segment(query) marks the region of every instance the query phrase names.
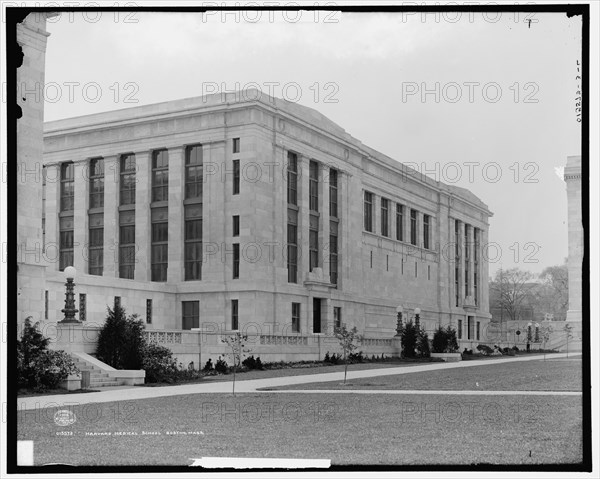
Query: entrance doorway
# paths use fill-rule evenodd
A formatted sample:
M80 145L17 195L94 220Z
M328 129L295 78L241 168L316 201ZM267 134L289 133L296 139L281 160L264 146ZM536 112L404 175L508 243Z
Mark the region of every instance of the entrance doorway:
M321 298L313 298L313 333L321 333Z

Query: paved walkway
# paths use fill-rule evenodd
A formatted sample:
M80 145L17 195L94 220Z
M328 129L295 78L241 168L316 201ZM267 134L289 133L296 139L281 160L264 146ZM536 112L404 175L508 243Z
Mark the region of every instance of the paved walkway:
M118 401L126 401L191 394L224 393L231 393L232 388L231 381L223 381L159 387L123 387L97 392L73 394L38 396L17 398L18 410L25 410L93 403L104 403ZM496 365L517 362L543 360L543 356L535 355L533 356L505 357L500 360L473 360L449 363L430 363L419 366L348 371L347 379L368 378L391 375L398 375L449 369ZM259 389L307 383L337 381L343 379L343 372L311 374L236 381L236 393L261 393ZM362 390L326 390L310 391L288 390L277 393L336 393L371 394L375 393L390 394L494 394L525 394L529 395L546 394L581 394L580 392L552 391L418 391ZM552 354L555 359L566 357L566 353ZM262 393L271 393L276 391L263 391ZM575 356L574 352L569 354L570 357Z

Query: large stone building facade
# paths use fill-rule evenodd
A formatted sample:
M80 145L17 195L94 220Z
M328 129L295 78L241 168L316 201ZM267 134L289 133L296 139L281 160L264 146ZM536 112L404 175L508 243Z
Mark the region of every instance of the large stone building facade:
M469 191L437 182L366 146L317 111L265 95L257 90L174 101L46 123L44 139L44 254L47 282L45 316L49 322L60 320L64 291L63 267L72 264L78 272L75 282L80 320L102 325L108 307L119 301L129 313L139 313L149 330L243 332L273 335L329 335L336 325L356 326L367 338L393 338L399 309L408 320L420 309L419 320L429 330L449 323L459 328L459 338L471 345L483 342L489 318L487 246L489 209Z

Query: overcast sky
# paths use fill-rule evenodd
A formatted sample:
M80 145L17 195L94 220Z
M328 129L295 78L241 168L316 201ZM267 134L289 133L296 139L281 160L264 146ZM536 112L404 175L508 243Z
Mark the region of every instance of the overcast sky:
M214 90L242 88L257 84L267 93L317 109L365 144L401 162L416 164L438 180L468 188L489 206L494 215L490 220L490 241L499 244L501 257L490 263L490 275L499 268L520 267L538 273L547 266L562 263L567 254L567 201L565 184L556 170L564 166L568 156L581 154L581 136L575 113L577 63L581 54L581 19L560 14L535 14L528 23L525 14L448 13L438 18L433 14L291 12L266 12L236 15L182 13L88 14L64 14L48 24L49 37L46 60L46 121L201 95ZM69 98L69 81L77 83ZM423 86L433 92L422 97ZM438 83L439 99L434 95Z

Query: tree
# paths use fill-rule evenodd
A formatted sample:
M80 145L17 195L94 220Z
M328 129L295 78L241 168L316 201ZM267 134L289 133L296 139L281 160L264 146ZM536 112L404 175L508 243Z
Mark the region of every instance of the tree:
M119 305L115 305L114 309L107 308L108 315L105 323L99 334L96 355L98 359L117 369L141 369L143 358L143 352L145 344L145 339L143 334L144 326L135 314L127 317L125 309Z
M542 326L541 330L542 338L544 346L544 362L546 359L546 346L547 342L550 338L551 335L553 331L553 329L551 325L546 325L548 326Z
M417 333L417 341L416 348L418 353L420 357L430 357L430 347L428 335L424 328L421 326Z
M530 282L535 276L529 271L524 271L516 268L505 270L499 270L496 274L494 279L490 284L491 298L493 295L495 304L490 304L490 309L499 309L501 313L505 311L511 321L515 321L520 319L522 308L527 300L532 299L532 290Z
M251 351L250 349L246 348L247 335L243 335L237 330L234 335L223 338L221 342L226 344L230 350L225 354L233 358L233 384L232 389L234 397L235 395L235 389L236 371L241 362L243 356Z
M545 268L539 276L541 282L537 297L537 308L546 313L551 314L554 320L562 320L566 319L566 313L568 309L569 298L568 297L568 267L565 260L563 265L558 265Z
M573 328L571 324L567 323L564 327L563 330L566 334L566 341L567 353L567 357L568 359L569 351L568 347L569 343L569 338L570 340L573 336L572 331Z
M418 331L412 320L402 325L400 332L402 351L403 356L407 358L415 358L415 349L417 345L418 337Z
M349 331L344 324L343 326L334 328L334 335L338 340L343 353L344 366L344 385L346 382L348 364L347 359L348 355L354 351L358 347L357 343L362 341L362 336L358 334L358 330L355 326Z

